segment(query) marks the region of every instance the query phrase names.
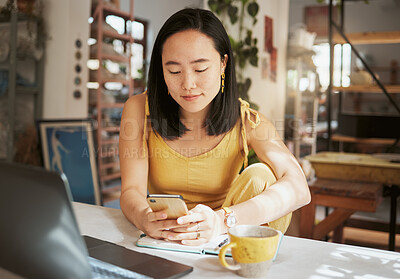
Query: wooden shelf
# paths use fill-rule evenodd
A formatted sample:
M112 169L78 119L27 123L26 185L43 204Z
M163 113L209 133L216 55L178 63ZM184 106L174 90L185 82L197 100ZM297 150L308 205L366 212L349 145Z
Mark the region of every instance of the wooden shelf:
M120 17L126 20L132 20L134 19L133 15L132 15L129 13L116 8L110 7L103 4L102 6L103 8L103 14L104 18L109 15L112 15ZM92 11L93 17L96 18L98 17L98 9L101 7L98 5L94 7L93 6Z
M351 43L355 45L362 44L393 44L400 43L400 31L386 31L382 32L371 32L355 33L345 34ZM347 42L337 33L333 35L333 42L340 44L344 44Z
M20 21L28 21L28 20L32 22L33 21L37 22L41 19L37 16L32 14L28 15L25 13L20 12L16 12L17 16L17 20ZM3 15L0 16L0 21L1 23L6 22L10 22L10 17Z
M101 145L105 146L103 145L117 144L119 143L119 139L118 138L114 138L114 139L101 140Z
M297 46L290 46L287 51L288 57L296 57L303 56L308 57L316 54L315 51L311 50L312 49L307 49L303 47Z
M129 70L131 67L131 61L132 53L121 54L107 49L103 47L104 42L103 38L120 40L124 44L134 42L133 36L124 27L122 35L112 29L105 26L106 17L110 15L122 18L126 27L129 21L134 21L133 10L134 0L128 0L129 4L129 13L114 7L110 7L110 4L103 0L99 0L97 5L92 5L92 18L98 23L97 30L94 25L90 36L97 39L98 48L97 52L90 55L91 59L98 59L101 66L103 60L110 60L117 63L124 63ZM118 137L114 137L119 133L120 128L119 126L104 127L103 125L99 125L96 134L99 151L98 158L98 172L103 186L109 181L120 179L120 175L119 171L111 173L105 173L104 170L110 170L114 167L118 167L120 162L107 162L106 158L110 158L114 159L118 157L118 150L117 146L119 142ZM116 103L103 103L103 94L101 89L107 83L117 83L129 88L129 96L133 95L133 82L128 75L108 75L108 77L103 77L103 75L96 76L95 79L99 86L96 92L96 96L99 101L93 104L97 108L95 116L98 123L103 123L107 122L106 117L109 113L106 109L123 109L125 98L121 99L116 98ZM120 120L112 117L118 126ZM103 195L109 191L109 187L107 190L102 190ZM112 125L111 122L107 125ZM117 188L120 188L120 184Z
M104 12L104 16L112 15L120 17L126 20L133 20L133 15L130 15L130 13L126 12L123 11L118 9L106 6L103 6Z
M124 107L124 103L112 103L108 104L102 104L101 107L103 109L118 108L122 108Z
M102 192L101 190L103 196L106 195L111 195L121 190L121 185L119 184L114 186L104 188L103 190L102 188Z
M332 90L335 91L355 92L362 93L383 93L380 87L379 87L375 85L372 86L368 85L351 85L353 86L345 87L333 87ZM385 85L385 87L388 93L400 93L400 85Z
M120 178L121 176L120 172L116 172L118 173L115 173L107 175L102 176L100 179L102 182L111 180Z
M118 108L122 108L124 107L124 103L112 103L108 104L102 103L101 108L102 109L109 109ZM100 106L95 102L91 103L88 105L93 108L93 107L98 108L100 108Z
M127 86L128 84L129 86L129 80L119 79L103 79L99 82L102 84L109 83L119 83ZM96 82L98 81L93 81Z
M98 158L101 160L102 159L118 156L118 150L116 149L117 150L101 151L100 152ZM103 164L102 162L101 164ZM100 166L100 163L99 164Z
M25 94L34 95L39 94L40 90L38 87L22 86L16 86L16 92L19 94Z
M128 86L129 84L129 80L117 79L103 79L99 81L95 80L97 79L93 79L88 82L92 83L96 83L98 84L100 83L103 87L105 83L117 83L121 84L125 86Z
M115 127L106 127L102 128L103 131L110 132L119 132L120 128L119 126Z
M359 138L348 136L337 134L333 134L331 138L333 142L334 141L343 142L357 143L376 144L390 145L394 144L394 143L396 139L373 138Z
M43 54L36 59L32 53L24 55L17 51L19 39L18 34L26 29L26 22L27 20L32 28L30 36L40 40L44 39L43 34L35 28L40 22L40 17L34 15L30 16L20 12L14 7L9 11L8 15L0 14L0 22L6 29L8 34L4 37L4 32L2 33L1 40L6 42L7 47L9 47L9 53L0 64L7 70L7 78L2 77L3 81L7 81L6 87L2 88L5 92L2 96L8 109L3 112L3 121L9 133L4 134L3 141L4 153L2 158L9 162L15 161L15 152L18 144L16 134L12 132L19 123L18 116L23 116L23 111L19 110L17 99L19 95L30 95L34 97L33 106L33 113L31 119L26 119L29 121L23 125L25 130L27 124L34 124L36 120L41 118L42 110L41 100L43 99L44 56L45 49L41 48ZM32 84L21 85L19 82L18 73L21 65L19 63L28 59L32 64L28 72L33 74ZM7 1L12 3L16 1Z
M116 166L119 166L119 162L111 162L109 163L105 163L101 165L101 169L108 169L112 168Z
M120 56L116 55L103 54L100 58L102 60L110 60L116 62L129 62L130 57L126 57L121 55ZM99 59L96 57L90 58L93 59Z
M133 41L133 37L127 34L120 34L116 32L109 31L103 30L103 37L112 38L112 39L116 39L127 42L131 42ZM93 38L97 38L97 31L93 31L91 34L92 39Z

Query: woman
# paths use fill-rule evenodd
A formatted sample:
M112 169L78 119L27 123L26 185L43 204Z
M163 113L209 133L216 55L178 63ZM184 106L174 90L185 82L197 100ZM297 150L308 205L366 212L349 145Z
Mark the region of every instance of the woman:
M298 163L279 138L273 125L262 115L249 108L248 103L238 99L232 50L228 36L220 21L209 11L197 9L184 9L171 16L162 27L155 41L149 71L147 93L131 97L125 104L122 116L120 138L120 155L122 188L120 201L121 209L130 222L153 238L175 240L187 245L199 245L228 230L233 224L267 224L284 232L290 224L291 212L311 201L306 180ZM174 220L167 220L166 212L152 212L146 201L147 190L152 194L181 194L191 213ZM250 148L254 149L261 163L247 167L247 155ZM246 169L239 175L243 162Z

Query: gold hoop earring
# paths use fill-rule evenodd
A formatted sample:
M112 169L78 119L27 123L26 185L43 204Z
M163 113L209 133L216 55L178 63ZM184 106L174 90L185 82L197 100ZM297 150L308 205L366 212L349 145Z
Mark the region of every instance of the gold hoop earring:
M221 92L223 95L224 91L224 86L225 74L224 71L221 75L222 80L221 83L222 81L221 88Z
M168 91L168 95L170 95L169 89Z

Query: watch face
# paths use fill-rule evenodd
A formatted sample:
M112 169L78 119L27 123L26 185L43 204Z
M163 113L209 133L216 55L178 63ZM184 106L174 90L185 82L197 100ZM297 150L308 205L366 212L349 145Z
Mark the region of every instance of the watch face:
M229 214L231 215L227 216L226 221L226 225L229 227L233 227L237 222L236 218L233 214Z

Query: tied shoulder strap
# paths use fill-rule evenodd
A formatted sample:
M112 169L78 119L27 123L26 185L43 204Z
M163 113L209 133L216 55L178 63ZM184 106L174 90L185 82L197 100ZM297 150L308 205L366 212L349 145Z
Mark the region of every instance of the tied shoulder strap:
M146 94L145 109L144 125L143 128L143 152L142 154L143 158L146 151L146 147L147 143L146 144L147 127L147 117L150 115L149 110L148 100L147 91L142 94Z
M247 143L247 137L245 123L246 118L252 128L256 128L260 123L260 119L259 115L257 111L253 109L251 109L249 103L239 98L239 100L241 104L240 111L242 127L241 128L241 133L243 142L243 146L245 155L244 162L244 167L245 169L248 165L248 155L249 151ZM251 116L252 114L255 119L255 121L251 120Z

